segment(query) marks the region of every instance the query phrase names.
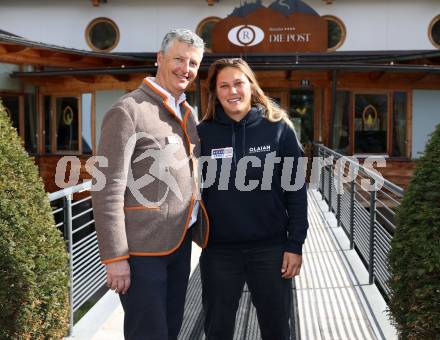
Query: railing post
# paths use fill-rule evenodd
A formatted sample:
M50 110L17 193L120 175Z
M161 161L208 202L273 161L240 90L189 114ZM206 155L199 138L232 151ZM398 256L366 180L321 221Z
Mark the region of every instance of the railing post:
M339 169L339 167L335 167L338 169L337 177L337 182L335 188L338 188L336 189L337 207L337 211L336 215L337 221L337 226L340 227L341 225L341 198L343 191L343 186L341 189L341 182L342 182L341 178L343 169Z
M319 147L319 152L320 162L323 162L321 168L321 174L320 179L321 177L320 185L321 183L321 190L322 198L325 202L325 195L324 190L325 180L324 173L325 175L324 168L324 159L325 155L320 145Z
M327 167L329 167L328 172L329 170L329 175L328 192L329 195L328 200L329 210L331 213L332 209L332 175L333 170L332 168L332 164Z
M369 239L370 237L369 244L369 283L372 284L374 280L374 242L375 226L376 204L376 191L372 190L370 195L370 232ZM374 179L371 178L370 182L372 188L374 184Z
M350 230L349 235L350 245L350 249L353 249L354 247L354 209L355 189L355 179L353 179L350 184L351 189L350 192Z
M70 307L68 336L72 336L73 332L74 315L73 308L73 249L72 226L72 194L69 194L64 197L63 201L64 205L64 227L65 233L67 240L67 248L69 256L69 303Z

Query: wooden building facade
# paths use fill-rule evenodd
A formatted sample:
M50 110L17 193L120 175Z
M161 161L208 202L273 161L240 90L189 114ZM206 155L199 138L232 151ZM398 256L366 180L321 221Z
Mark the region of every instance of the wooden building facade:
M201 66L198 79L188 91L188 100L202 116L207 104L206 77L209 64L220 57L244 57L252 67L263 89L289 113L302 143L309 149L312 141L319 141L339 152L363 158L369 155L381 155L387 158L387 168L379 169L390 180L400 185L406 185L418 153L423 149L429 134L440 120L440 49L363 50L347 51L338 49L339 41L334 41L325 18L303 1L275 1L265 6L260 0L236 7L227 17L207 21L209 30L203 31L203 22L199 23L199 33L210 41ZM111 53L103 51L93 52L34 42L0 31L0 62L4 69L0 76L0 95L29 153L35 157L48 191L58 190L54 182L56 164L63 155L75 155L84 161L96 151L102 117L110 105L121 95L137 87L144 76L155 74L155 52L140 53L130 52ZM82 165L81 178L89 177Z

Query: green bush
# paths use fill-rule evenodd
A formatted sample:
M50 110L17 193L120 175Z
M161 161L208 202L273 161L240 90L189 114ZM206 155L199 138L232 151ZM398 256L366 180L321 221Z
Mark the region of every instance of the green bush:
M68 323L68 258L62 237L56 228L47 197L36 166L23 149L19 138L0 102L0 339L59 339L66 335Z
M389 257L392 276L390 281L391 295L389 309L402 339L439 339L440 333L440 177L440 125L438 125L432 135L424 153L417 163L413 177L408 187L397 215L397 228L392 241L392 247Z

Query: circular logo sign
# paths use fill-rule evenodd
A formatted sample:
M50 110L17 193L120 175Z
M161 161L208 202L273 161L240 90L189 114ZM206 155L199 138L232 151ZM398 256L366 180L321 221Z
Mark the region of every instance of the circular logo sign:
M256 26L252 25L241 25L232 28L228 33L228 40L233 44L239 46L254 46L260 43L264 38L264 33L262 29Z

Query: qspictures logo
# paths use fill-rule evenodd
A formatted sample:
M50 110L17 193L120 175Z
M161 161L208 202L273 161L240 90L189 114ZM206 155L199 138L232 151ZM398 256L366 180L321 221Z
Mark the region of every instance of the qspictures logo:
M153 205L160 206L172 192L179 200L183 201L182 189L175 176L183 167L187 167L192 160L188 157L178 158L177 153L182 146L181 142L177 136L168 136L164 147L154 136L144 132L132 134L125 146L121 161L126 168L118 171L124 174L123 178L117 178L107 179L101 169L113 166L108 159L102 156L91 157L85 164L85 169L92 176L94 183L90 191L100 191L108 185L123 185L128 189L139 204L148 207ZM305 185L306 170L310 161L308 157L279 157L275 151L271 150L271 146L263 144L249 147L247 155L239 159L232 165L236 150L231 146L211 150L208 156L199 157L197 170L193 179L188 179L197 183L198 188L208 188L218 182L218 190L230 190L229 181L232 169L236 170L234 184L237 191L272 190L272 184L276 166L280 166L279 170L281 186L285 191L298 191ZM319 183L322 169L326 167L332 167L335 177L334 186L337 193L342 194L344 190L344 184L354 181L358 175L360 161L353 156L349 157L345 156L336 160L331 156L326 158L318 157L313 157L311 165L311 175L309 188L317 188ZM66 188L78 184L81 166L79 158L75 156L65 156L60 159L56 167L55 183L61 188ZM360 183L364 190L371 191L380 190L384 182L383 175L373 167L386 167L386 160L382 157L372 156L365 159L362 165L375 178L374 185L369 179L361 178ZM142 193L147 186L161 184L166 188L161 196L155 201L148 200ZM262 175L260 179L249 179L247 175L250 167L259 168ZM133 152L140 143L148 146L142 153L133 159ZM139 163L149 158L149 168L145 167L145 173L139 176L139 169L143 169L145 163ZM65 180L67 167L70 162L70 171L67 183ZM133 175L132 168L136 166L137 178ZM202 177L201 169L206 169Z

